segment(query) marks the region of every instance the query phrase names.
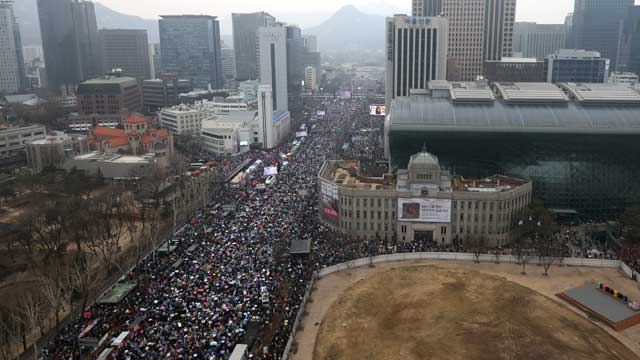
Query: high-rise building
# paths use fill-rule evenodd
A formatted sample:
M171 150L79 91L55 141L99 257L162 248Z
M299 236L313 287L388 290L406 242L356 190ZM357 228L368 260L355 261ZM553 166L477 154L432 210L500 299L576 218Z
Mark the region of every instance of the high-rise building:
M386 21L386 48L387 52L386 65L385 96L386 104L390 105L392 100L397 97L408 96L413 89L426 89L430 80L444 80L446 76L448 31L448 20L441 17L411 17L404 15L397 15L393 17L388 17Z
M412 5L412 15L418 17L425 17L423 16L431 17L440 15L442 11L442 0L413 0Z
M304 50L303 38L301 29L295 25L287 25L285 26L287 33L287 74L288 88L287 90L289 98L288 104L291 106L295 106L295 104L301 103L302 85L305 74L305 69L302 63Z
M259 77L259 68L256 51L258 47L257 40L257 36L258 28L273 26L275 23L275 18L266 12L258 12L254 13L232 13L234 47L236 62L236 72L238 81L255 80Z
M303 45L306 52L316 52L318 51L318 47L317 38L315 35L303 35Z
M566 34L566 28L564 24L538 24L534 22L516 22L514 28L514 47L512 51L522 53L522 57L531 58L535 58L539 61L545 60L546 56L556 52L557 50L565 48Z
M150 62L148 38L146 30L112 29L100 29L99 35L102 48L103 72L107 73L115 69L122 69L121 74L139 79L150 79L152 76Z
M281 26L275 26L273 27L263 27L258 30L259 56L260 71L259 72L261 85L270 85L272 88L272 93L273 109L275 113L284 112L288 112L288 105L287 86L288 82L287 75L287 31L285 27Z
M610 66L610 60L602 57L600 53L593 51L566 49L562 49L553 54L549 55L545 60L545 78L547 82L554 83L604 83L608 81Z
M573 18L573 35L574 43L572 48L599 51L602 57L611 59L611 65L615 70L619 53L621 50L621 31L624 20L629 10L634 4L634 0L575 0Z
M262 27L258 29L258 58L260 66L260 84L258 92L259 140L264 148L272 148L283 142L288 136L290 129L290 114L288 110L287 67L287 29L281 25L271 27Z
M155 44L150 44L150 51L153 64L153 70L154 78L159 78L162 73L163 73L161 57L161 51L160 44L158 43L153 43Z
M223 74L224 74L225 89L235 89L237 84L236 81L236 68L235 51L231 48L223 47L222 50Z
M0 2L0 50L0 81L0 93L7 94L15 93L25 88L25 74L24 61L22 53L22 46L19 28L14 15L12 2Z
M48 88L55 91L72 92L81 81L98 76L102 69L100 62L98 32L93 2L72 0L37 0L44 55L47 72Z
M73 0L72 5L73 18L77 36L77 42L80 67L83 75L82 80L90 79L102 75L103 71L100 54L100 47L94 3L90 1Z
M305 68L308 66L312 66L315 68L316 74L319 80L321 73L321 54L318 52L304 52L302 56L302 64Z
M574 47L575 43L575 40L573 28L573 24L574 18L573 13L570 13L565 16L564 23L566 36L564 48L570 48Z
M640 74L640 6L635 6L631 8L624 22L623 33L621 58L620 63L624 65L624 69L636 74Z
M512 56L513 38L513 27L515 19L516 0L413 0L413 16L436 16L441 15L449 20L449 28L447 78L453 80L473 80L483 73L483 60L495 61Z
M516 4L516 0L486 0L484 19L485 23L484 30L484 52L483 61L495 61L500 60L504 57L511 57L513 46L513 31L515 20Z
M220 89L224 87L224 81L222 67L222 58L219 23L215 16L197 15L184 15L178 16L166 15L161 17L159 22L162 70L166 72L175 73L181 78L191 79L195 88L206 89L209 85L214 89Z
M307 66L305 69L305 89L312 92L317 90L317 75L316 70L314 66Z

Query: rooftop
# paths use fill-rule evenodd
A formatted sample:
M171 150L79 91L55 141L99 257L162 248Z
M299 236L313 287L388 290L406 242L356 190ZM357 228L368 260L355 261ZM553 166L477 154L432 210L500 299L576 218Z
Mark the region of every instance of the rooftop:
M116 84L121 84L134 81L134 82L138 81L134 78L123 76L118 76L108 75L103 77L92 79L85 81L80 84L91 85Z
M450 82L450 94L452 101L495 101L495 96L487 83L481 82Z
M566 102L570 100L561 89L553 84L549 83L530 83L526 82L510 83L504 82L502 83L495 83L494 85L504 100L508 102Z
M547 83L499 83L491 85L496 95L496 101L455 101L446 97L425 95L395 98L389 112L389 130L394 131L452 131L556 133L623 134L640 134L640 96L632 89L619 85L602 84L562 85L565 91L555 85ZM576 91L576 95L568 96L571 88ZM434 84L440 88L444 83Z
M510 177L499 175L496 175L481 179L466 179L460 176L453 176L452 181L452 186L454 191L463 192L500 192L509 191L513 189L527 184L527 181Z
M560 86L564 89L574 98L579 102L585 104L590 103L595 104L610 103L614 103L618 104L623 103L636 104L640 104L640 94L631 88L631 87L619 84L601 84L563 83Z
M552 54L548 55L547 58L560 59L588 59L601 58L601 54L596 51L592 51L577 49L561 49Z

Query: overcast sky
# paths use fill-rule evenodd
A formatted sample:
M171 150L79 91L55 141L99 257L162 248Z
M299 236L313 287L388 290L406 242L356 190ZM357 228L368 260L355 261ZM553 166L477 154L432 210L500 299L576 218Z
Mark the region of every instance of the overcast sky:
M352 4L364 12L383 15L391 15L395 13L410 13L411 0L269 0L163 0L96 0L111 8L121 12L146 18L155 18L162 14L203 14L219 16L225 24L231 12L239 12L268 11L283 21L299 24L303 27L314 26L321 22L344 5ZM565 15L573 10L573 0L517 0L517 21L535 21L541 23L563 23ZM640 4L640 0L635 1Z

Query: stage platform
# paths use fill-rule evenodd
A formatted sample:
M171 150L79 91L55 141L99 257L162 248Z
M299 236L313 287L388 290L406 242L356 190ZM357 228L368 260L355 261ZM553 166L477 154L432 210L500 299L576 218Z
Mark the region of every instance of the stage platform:
M566 291L557 295L557 296L566 301L618 331L621 331L640 323L640 312L633 310L620 301L596 288L594 284L588 283L583 286Z

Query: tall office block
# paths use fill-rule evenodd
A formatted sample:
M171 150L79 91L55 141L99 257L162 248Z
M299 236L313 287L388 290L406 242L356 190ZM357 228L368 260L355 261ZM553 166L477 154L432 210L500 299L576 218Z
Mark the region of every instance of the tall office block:
M564 24L539 24L532 22L517 22L514 27L514 47L513 51L521 53L524 58L535 58L539 61L545 60L546 56L556 52L557 50L565 48L566 34L566 28Z
M257 57L257 33L259 28L273 26L275 23L275 18L266 12L258 12L254 13L232 13L234 47L236 62L236 72L238 81L254 80L258 79L258 69L259 67Z
M441 17L411 17L404 15L397 15L393 17L388 17L386 21L386 68L385 91L385 101L388 106L395 97L409 96L411 89L426 89L430 80L444 80L446 76L446 67L448 35L448 20Z
M443 0L413 0L412 5L412 15L418 17L431 17L440 15L442 11L442 4Z
M567 48L573 48L575 45L575 38L573 34L573 20L574 18L573 13L570 13L565 16L564 23L566 38L564 47Z
M504 57L511 57L513 46L513 31L515 20L516 0L486 0L484 18L485 22L484 33L484 52L483 61L495 61L500 60Z
M287 33L287 78L290 95L296 89L301 88L301 84L304 78L304 68L302 62L304 47L302 32L299 26L292 25L285 26Z
M602 57L611 59L611 67L616 68L618 56L621 50L621 36L623 21L627 15L629 10L634 4L634 0L575 0L573 18L573 37L574 41L573 48L597 51L601 53Z
M303 35L303 42L304 50L307 52L316 52L318 51L318 47L317 38L315 35Z
M147 30L101 29L99 32L100 41L102 48L103 73L107 73L114 69L122 69L122 74L128 76L139 79L149 79L152 77Z
M64 89L73 92L75 88L81 81L99 76L101 70L96 18L93 3L87 1L69 0L37 0L45 62L47 71L48 88L55 91Z
M224 74L225 89L234 89L236 84L236 67L235 54L234 49L223 47L222 50L223 74Z
M624 22L622 45L621 59L620 63L624 65L625 70L636 74L640 74L640 6L634 6L629 12Z
M484 61L496 61L512 55L513 39L513 29L515 18L516 0L413 0L413 16L434 16L441 15L449 20L449 29L447 78L451 80L461 80L470 81L482 74Z
M151 58L152 58L154 73L153 71L154 77L155 79L160 78L160 75L163 73L161 57L161 48L159 43L153 43L155 44L150 44L150 52L152 52Z
M102 75L103 69L100 54L100 45L97 26L97 21L95 13L95 8L93 2L89 1L85 1L73 0L72 7L74 25L76 29L80 68L82 72L82 80L94 78Z
M164 15L159 22L162 71L174 73L180 78L191 79L195 88L206 89L209 85L214 89L222 89L224 84L219 23L216 16L194 15L188 15L172 16Z
M16 22L13 10L13 6L11 2L0 2L0 49L4 49L0 53L0 94L9 94L18 92L26 87L25 80L24 61L22 53L22 46L18 24Z
M264 148L271 148L283 142L288 136L290 129L290 114L288 110L287 51L287 29L281 25L272 27L262 27L258 29L258 54L260 82L258 93L259 131L259 136Z
M279 26L275 27L263 27L258 30L259 53L260 75L260 85L271 85L273 94L273 106L274 112L288 112L287 87L288 82L287 75L287 32L285 27Z
M449 21L449 33L447 75L447 80L473 80L482 73L483 61L484 34L485 20L484 22L485 6L486 0L443 0L442 11Z

